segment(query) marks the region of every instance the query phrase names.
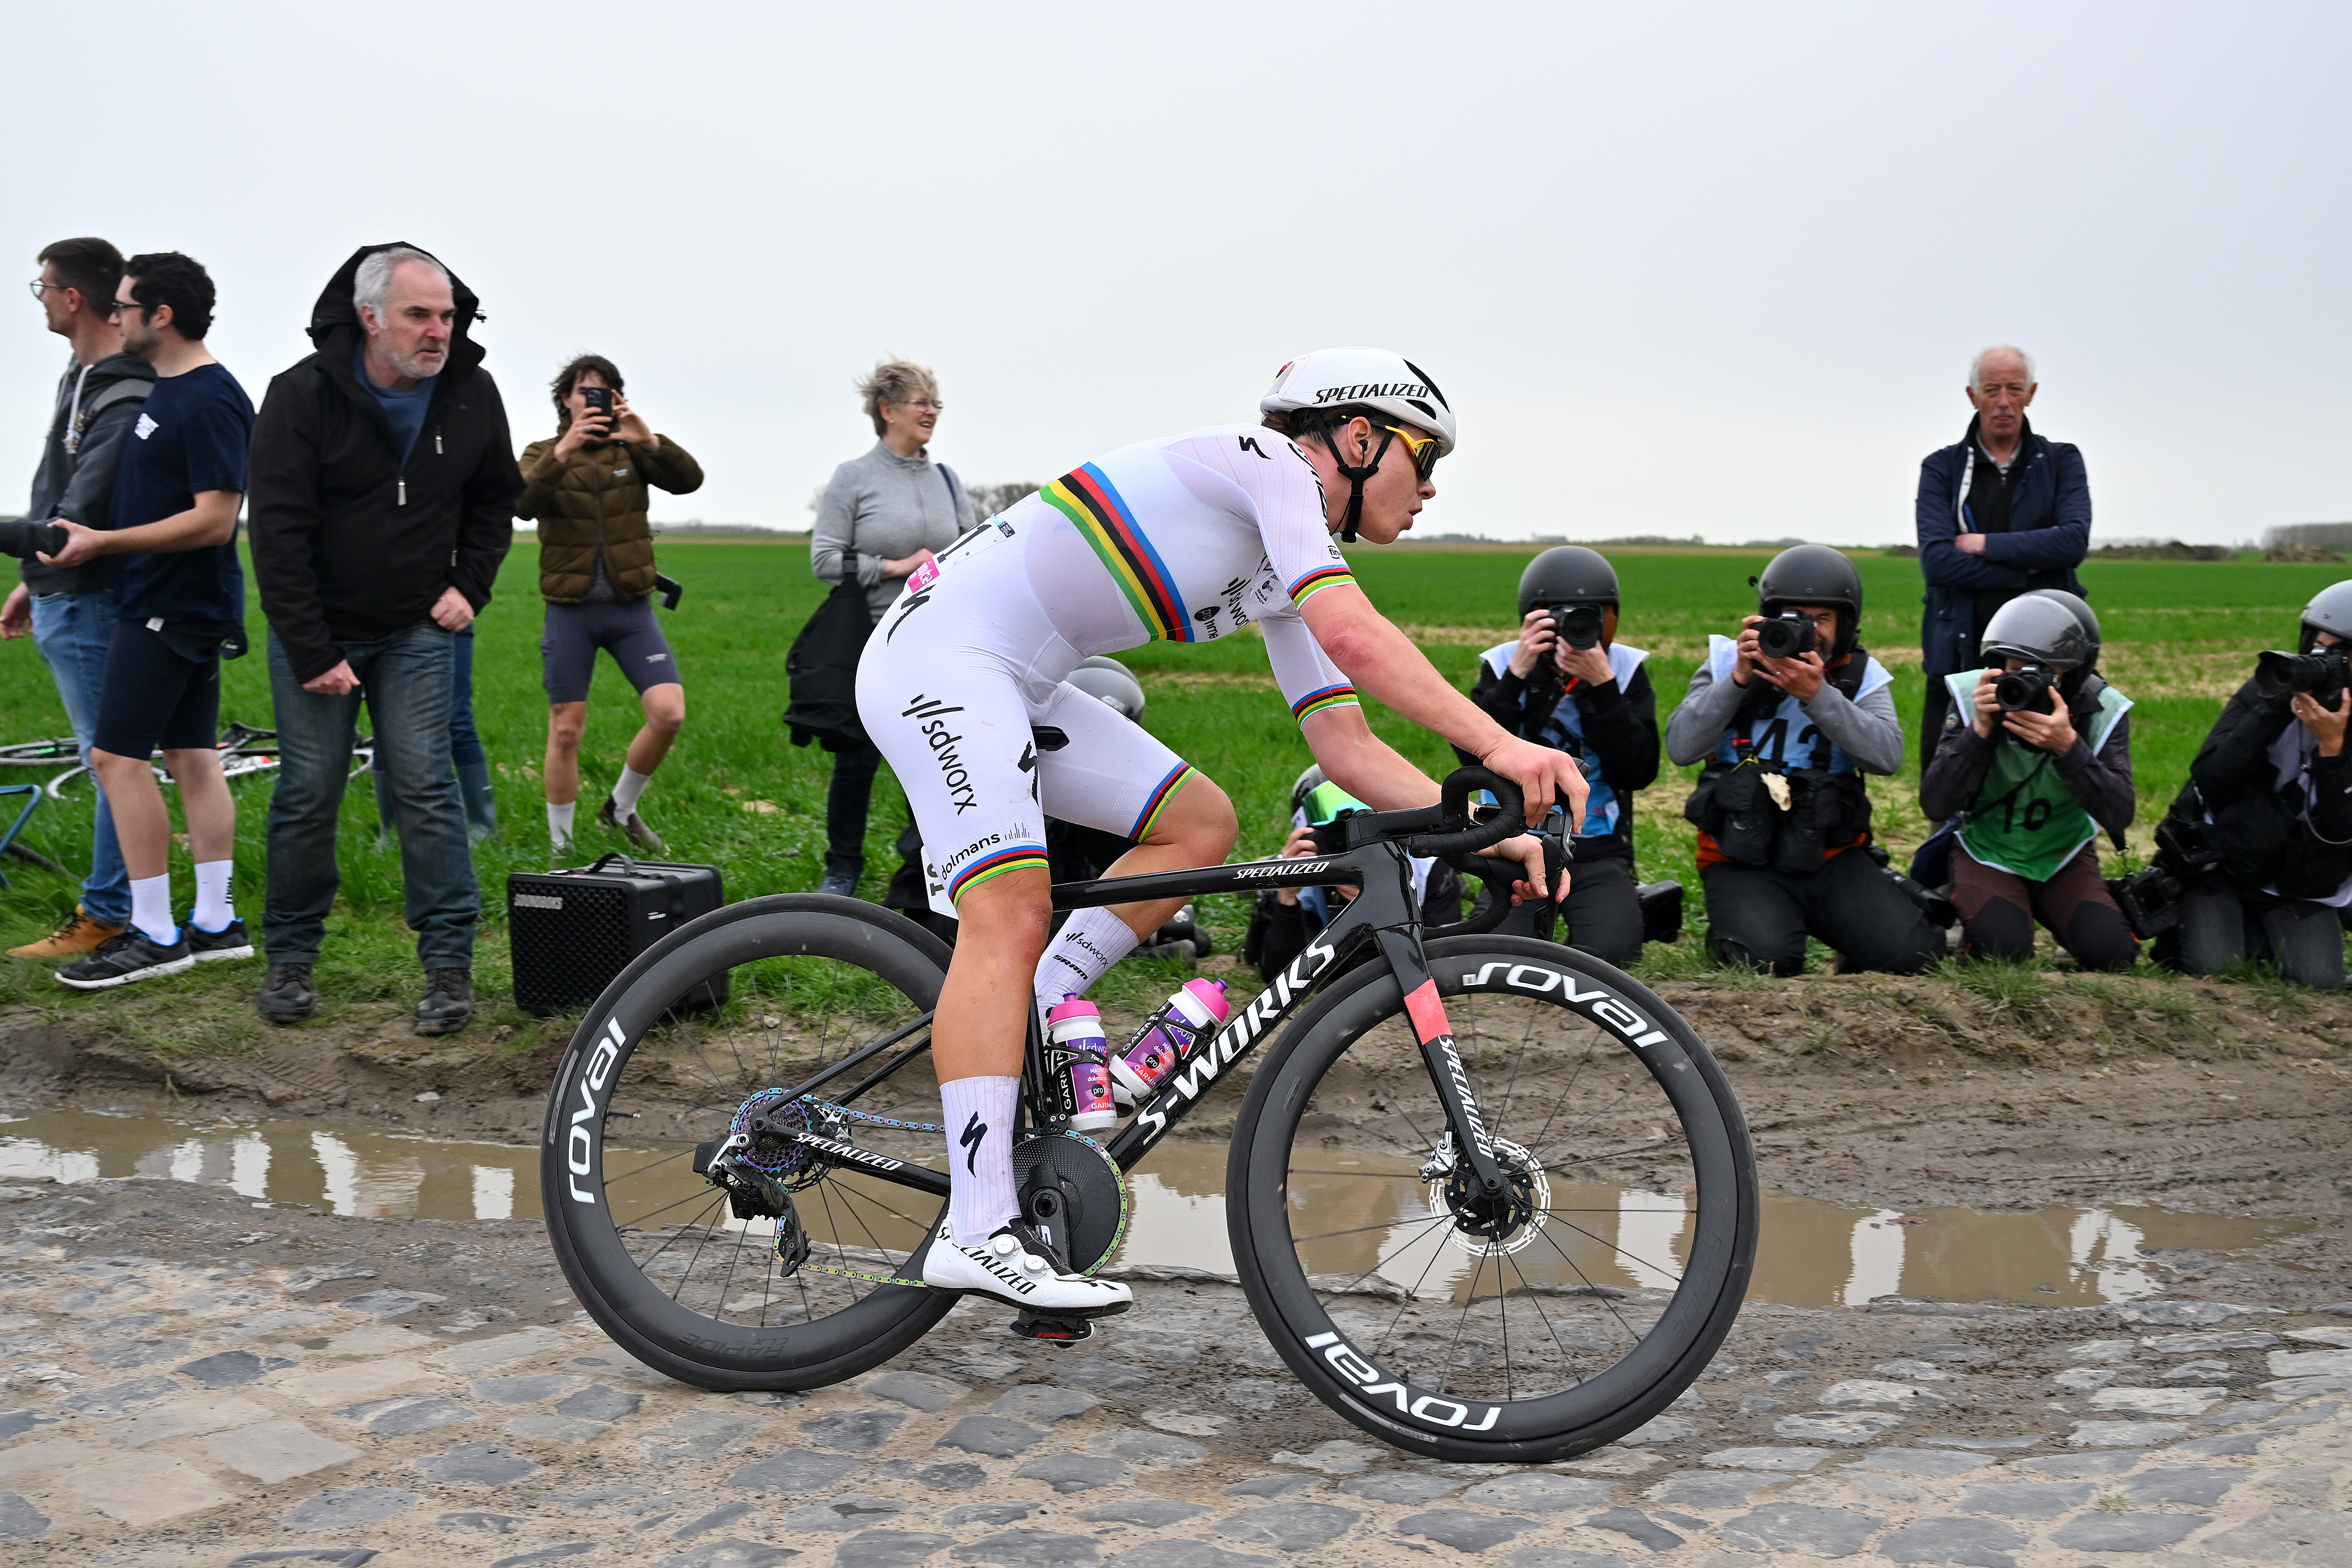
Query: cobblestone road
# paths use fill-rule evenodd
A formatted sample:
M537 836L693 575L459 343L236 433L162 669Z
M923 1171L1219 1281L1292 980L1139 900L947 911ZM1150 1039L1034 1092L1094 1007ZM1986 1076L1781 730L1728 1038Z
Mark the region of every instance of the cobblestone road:
M1007 1337L1000 1315L965 1305L899 1365L811 1396L710 1396L648 1373L574 1315L533 1225L341 1220L173 1183L137 1181L0 1188L0 1550L12 1563L424 1565L885 1568L955 1563L1179 1568L1474 1562L1514 1568L1727 1568L1786 1563L2014 1565L2352 1564L2352 1304L2165 1301L2090 1311L1950 1309L1897 1302L1870 1312L1752 1306L1716 1367L1677 1410L1622 1443L1554 1467L1459 1467L1418 1460L1364 1440L1309 1400L1274 1360L1233 1288L1202 1281L1140 1284L1139 1311L1081 1348L1048 1351Z

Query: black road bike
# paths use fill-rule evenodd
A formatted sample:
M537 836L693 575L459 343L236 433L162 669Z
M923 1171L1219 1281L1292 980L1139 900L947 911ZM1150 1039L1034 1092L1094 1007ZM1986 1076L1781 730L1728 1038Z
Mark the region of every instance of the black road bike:
M1298 1379L1348 1420L1402 1449L1455 1461L1543 1461L1593 1448L1649 1421L1694 1382L1732 1327L1753 1265L1759 1197L1747 1126L1722 1072L1689 1026L1644 986L1601 961L1554 944L1488 936L1471 923L1420 929L1408 855L1441 855L1499 887L1498 922L1518 866L1470 854L1521 829L1516 789L1478 768L1449 778L1438 807L1347 817L1318 832L1317 855L1056 886L1060 909L1302 885L1355 884L1361 894L1271 986L1188 1052L1118 1130L1098 1141L1055 1124L1051 1049L1031 1031L1014 1158L1027 1218L1084 1272L1113 1260L1131 1218L1127 1176L1265 1040L1273 1040L1240 1105L1228 1155L1226 1212L1237 1277L1268 1340ZM782 894L731 904L672 933L631 964L587 1012L551 1092L541 1158L546 1222L569 1283L615 1342L664 1374L714 1390L804 1389L840 1382L905 1352L950 1311L956 1298L921 1286L921 1255L945 1208L943 1117L927 1051L950 950L898 914L847 898ZM1048 1340L1083 1337L1087 1326L1022 1313L1015 1331ZM1468 797L1483 787L1501 804L1475 821Z

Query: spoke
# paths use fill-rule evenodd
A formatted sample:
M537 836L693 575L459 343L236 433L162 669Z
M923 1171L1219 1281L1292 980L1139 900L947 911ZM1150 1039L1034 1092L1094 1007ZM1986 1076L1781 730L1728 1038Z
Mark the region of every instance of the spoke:
M1402 1218L1360 1227L1302 1236L1293 1236L1294 1243L1301 1244L1310 1241L1375 1231L1384 1232L1402 1223L1422 1223L1422 1219L1407 1220ZM1425 1219L1451 1218L1451 1215L1433 1215L1422 1218Z
M628 1228L646 1228L646 1222L669 1211L706 1197L717 1196L717 1189L713 1188L707 1192L693 1193L644 1215L634 1216L628 1222Z
M635 1167L617 1176L607 1176L604 1184L607 1192L619 1182L625 1181L644 1173L689 1155L694 1151L690 1145Z
M1539 1296L1531 1290L1525 1291L1528 1304L1532 1307L1564 1363L1570 1354L1567 1346L1560 1339L1558 1331L1541 1307ZM1513 1274L1518 1278L1523 1288L1528 1284L1523 1270L1518 1267L1515 1257L1507 1254ZM1581 1377L1574 1377L1574 1383L1581 1383Z
M1528 1009L1528 1020L1523 1031L1514 1055L1511 1074L1507 1083L1502 1105L1495 1116L1493 1130L1499 1135L1507 1125L1507 1118L1514 1101L1516 1086L1539 1015L1530 1006Z
M1422 1233L1408 1238L1389 1253L1378 1259L1370 1268L1349 1279L1346 1283L1349 1289L1378 1273L1382 1266L1407 1249L1423 1239L1428 1228L1438 1223L1450 1223L1453 1217L1448 1213L1416 1221L1400 1222L1404 1225L1417 1227ZM1304 1258L1299 1260L1302 1274L1306 1272ZM1323 1291L1328 1294L1339 1292Z
M1381 1346L1385 1345L1412 1301L1418 1299L1422 1286L1440 1258L1444 1256L1444 1249L1442 1244L1432 1250L1430 1256L1421 1273L1398 1304L1397 1309L1375 1349L1375 1354L1379 1354Z
M1483 1270L1485 1257L1483 1251L1476 1257L1472 1276L1466 1287L1462 1312L1457 1320L1453 1338L1450 1342L1436 1388L1442 1394L1449 1388L1454 1359L1458 1350L1461 1337L1471 1306L1475 1302L1477 1277Z
M678 1294L694 1272L702 1252L708 1244L710 1233L710 1227L707 1223L699 1226L699 1233L694 1252L688 1261L686 1268L680 1272L677 1286L670 1292L672 1301L677 1301Z
M1629 1250L1615 1243L1604 1240L1596 1233L1569 1221L1560 1221L1562 1227L1594 1241L1610 1252L1630 1260L1644 1267L1675 1278L1678 1286L1681 1281L1680 1270L1675 1267L1661 1265Z
M1686 1134L1678 1134L1664 1139L1607 1153L1585 1155L1539 1167L1547 1174L1566 1170L1598 1161L1618 1159L1638 1155L1655 1153L1686 1144Z
M1533 1147L1538 1150L1542 1147L1555 1120L1580 1082L1585 1067L1591 1063L1593 1054L1591 1047L1588 1045L1584 1052L1577 1060L1574 1070L1534 1140Z
M1627 1322L1612 1298L1600 1294L1595 1284L1578 1263L1549 1235L1548 1227L1538 1233L1587 1288L1595 1291L1593 1298L1601 1302L1604 1312L1616 1320L1620 1327L1638 1344L1644 1336Z

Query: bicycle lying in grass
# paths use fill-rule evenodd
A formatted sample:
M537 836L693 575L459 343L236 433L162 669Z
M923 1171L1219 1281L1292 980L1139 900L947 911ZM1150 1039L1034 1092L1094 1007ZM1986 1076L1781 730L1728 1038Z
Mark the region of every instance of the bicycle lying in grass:
M221 753L223 778L232 780L276 769L279 764L277 732L232 722L222 730L215 747ZM47 781L44 790L50 800L62 800L65 789L88 775L89 769L80 764L78 744L69 736L0 747L0 765L39 766L66 762L69 766ZM373 738L360 736L353 744L351 777L356 779L373 767ZM168 789L176 786L168 770L161 765L162 751L153 752L151 766L160 787Z
M1056 886L1060 909L1298 885L1355 884L1362 893L1267 989L1189 1052L1102 1143L1051 1123L1046 1047L1032 1027L1015 1159L1024 1212L1085 1272L1114 1258L1131 1217L1127 1178L1245 1056L1279 1030L1244 1098L1227 1161L1227 1221L1238 1279L1272 1346L1318 1398L1398 1448L1453 1461L1546 1460L1594 1448L1650 1420L1692 1384L1731 1329L1753 1264L1759 1197L1746 1124L1723 1074L1690 1028L1644 986L1595 958L1553 944L1485 935L1482 924L1419 928L1408 856L1441 856L1499 886L1487 923L1500 922L1517 862L1465 857L1520 830L1517 790L1481 768L1449 778L1439 807L1346 817L1318 832L1318 855ZM592 1316L630 1354L674 1377L714 1390L801 1389L835 1384L891 1359L940 1322L957 1298L920 1285L920 1253L947 1203L939 1093L926 1053L948 948L892 911L827 895L775 895L731 904L674 932L631 964L588 1011L551 1091L541 1170L547 1223L565 1275ZM1022 1320L1039 1337L1083 1337L1085 1325ZM1485 788L1501 805L1474 823L1468 793Z

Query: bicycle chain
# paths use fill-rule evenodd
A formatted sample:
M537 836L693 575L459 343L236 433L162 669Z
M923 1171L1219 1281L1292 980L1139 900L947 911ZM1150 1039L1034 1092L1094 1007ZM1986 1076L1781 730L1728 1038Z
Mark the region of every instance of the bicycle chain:
M882 1116L830 1102L803 1096L800 1103L835 1115L866 1124L909 1131L945 1133L944 1124L926 1124ZM801 1267L835 1276L878 1283L927 1289L926 1281L892 1275L885 1275L817 1262L812 1259L802 1262Z

